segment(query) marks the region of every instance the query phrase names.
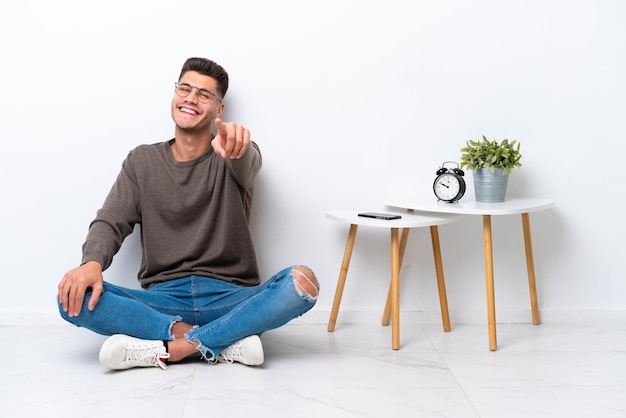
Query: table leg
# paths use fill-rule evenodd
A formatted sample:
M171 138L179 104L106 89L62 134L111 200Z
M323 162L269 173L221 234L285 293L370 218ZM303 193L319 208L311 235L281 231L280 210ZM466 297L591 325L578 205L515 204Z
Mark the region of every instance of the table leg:
M356 237L358 226L357 224L351 224L347 240L342 263L338 280L333 304L327 329L330 333L334 331L340 305L345 283L353 249Z
M533 253L531 235L529 215L528 213L522 213L522 221L523 227L525 248L530 296L531 303L532 321L534 325L540 324L540 320L537 295Z
M443 326L444 332L450 332L450 323L446 292L443 268L438 230L438 226L431 226L430 228L432 245L435 265L437 280Z
M390 322L391 316L391 296L392 292L391 285L391 280L388 291L388 292L381 322L383 326L388 326ZM406 247L408 240L410 228L404 228L400 239L399 258L399 262L400 270L402 265Z
M392 333L392 349L396 350L400 348L400 335L399 300L399 278L400 262L399 253L398 228L391 228L391 266L392 270L391 291Z
M497 349L496 323L495 306L494 278L493 265L492 235L491 224L491 215L483 215L484 256L485 258L486 285L487 301L488 327L489 339L489 349L493 351Z

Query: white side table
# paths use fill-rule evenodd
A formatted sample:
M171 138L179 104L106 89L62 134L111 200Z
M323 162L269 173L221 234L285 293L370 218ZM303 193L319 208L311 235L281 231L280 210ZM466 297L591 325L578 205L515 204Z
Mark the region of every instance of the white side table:
M362 217L358 216L358 213L367 211L345 210L336 210L326 212L326 217L333 220L349 224L350 228L347 240L328 326L329 333L334 331L357 231L359 226L389 228L391 232L391 283L382 320L382 325L388 325L390 316L392 325L392 349L397 350L400 346L399 323L399 279L401 264L409 234L411 228L430 227L442 317L444 331L450 331L450 326L438 231L438 225L450 223L458 219L457 215L441 214L417 214L401 211L385 210L384 213L392 213L401 215L401 219L385 220ZM399 240L399 231L402 227L402 236Z
M542 198L508 198L505 202L497 203L484 203L462 199L457 203L440 202L434 197L400 197L387 200L385 204L391 207L415 210L421 213L436 214L481 215L483 219L483 230L488 321L489 347L492 351L497 349L493 261L491 215L514 215L521 214L524 238L533 324L540 325L539 311L537 298L536 283L530 225L529 213L547 209L554 205L554 200Z

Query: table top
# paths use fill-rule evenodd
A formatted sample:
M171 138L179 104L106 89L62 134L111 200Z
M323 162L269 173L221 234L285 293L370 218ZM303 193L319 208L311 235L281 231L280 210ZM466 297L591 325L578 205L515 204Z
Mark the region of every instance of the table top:
M333 210L326 212L326 217L332 220L353 224L376 227L393 228L405 228L426 227L450 223L460 219L460 216L451 214L440 214L410 213L405 210L393 210L389 209L379 210L374 210L364 209L362 210ZM372 211L400 215L401 219L385 220L358 216L358 213L367 212Z
M384 202L386 206L393 208L399 208L441 214L478 215L505 215L518 214L544 210L554 205L556 201L546 198L507 198L505 202L497 203L487 203L477 202L472 199L466 199L462 198L459 202L454 203L439 201L434 197L414 196L402 196L391 198Z

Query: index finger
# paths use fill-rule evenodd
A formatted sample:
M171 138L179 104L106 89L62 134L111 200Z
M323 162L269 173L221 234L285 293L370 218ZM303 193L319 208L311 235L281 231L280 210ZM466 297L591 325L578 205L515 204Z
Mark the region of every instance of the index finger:
M222 149L224 150L225 156L230 156L233 151L235 144L236 136L232 133L232 129L228 129L230 128L229 124L223 122L220 118L216 118L215 121L217 132L221 140Z
M91 295L89 299L88 306L88 310L92 312L98 302L102 293L103 293L103 287L102 283L96 283L96 284L92 286L92 290Z

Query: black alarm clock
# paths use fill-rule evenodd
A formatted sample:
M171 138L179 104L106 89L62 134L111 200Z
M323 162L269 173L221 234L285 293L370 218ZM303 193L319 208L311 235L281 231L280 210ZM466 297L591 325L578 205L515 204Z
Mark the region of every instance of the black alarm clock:
M448 202L456 202L463 197L466 189L466 184L464 178L463 179L464 173L459 167L458 163L451 161L445 161L436 172L436 177L433 184L433 191L438 200ZM446 164L454 164L457 166L453 168L446 168Z

